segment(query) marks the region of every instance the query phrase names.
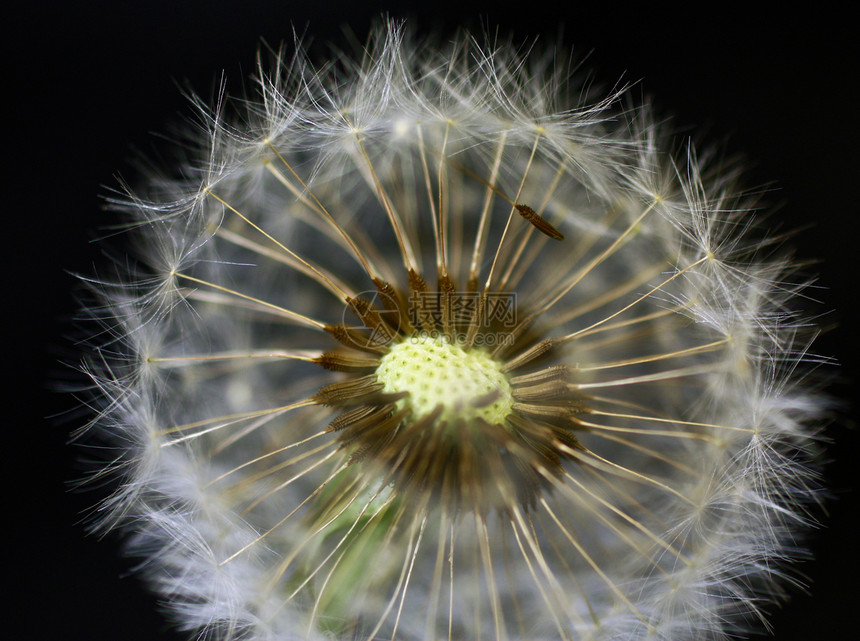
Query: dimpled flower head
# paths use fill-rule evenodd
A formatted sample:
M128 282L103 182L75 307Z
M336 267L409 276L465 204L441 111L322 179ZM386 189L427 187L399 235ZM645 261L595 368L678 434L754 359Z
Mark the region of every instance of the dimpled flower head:
M103 506L104 526L119 527L181 627L217 640L431 639L718 639L745 633L767 603L779 598L813 492L813 433L824 403L809 385L806 323L792 308L801 284L791 281L790 264L753 225L752 204L734 187L737 172L685 153L675 157L645 108L620 107L621 93L601 97L543 57L462 37L440 49L409 40L398 25L384 25L371 36L362 57L313 67L301 51L261 65L255 97L201 110L203 124L182 163L117 205L131 216L141 259L130 275L98 286L102 302L92 311L105 328L87 364L99 413L87 432L111 457L95 476L114 475L120 482Z

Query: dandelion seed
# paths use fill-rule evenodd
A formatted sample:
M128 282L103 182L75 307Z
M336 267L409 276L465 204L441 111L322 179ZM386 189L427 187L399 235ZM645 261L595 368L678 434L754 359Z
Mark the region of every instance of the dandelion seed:
M144 571L185 628L211 639L718 639L749 629L764 605L782 596L780 563L795 554L793 532L804 525L815 474L806 466L823 402L804 382L812 360L792 300L800 290L785 259L760 260L761 241L749 237L752 203L737 192L733 176L695 158L673 159L646 109L620 111L618 94L596 98L536 55L521 56L510 45L461 39L441 51L408 40L400 26L386 24L371 36L363 59L315 69L300 52L260 67L256 97L233 122L222 105L203 115L209 127L197 158L171 179L123 203L139 228L150 262L122 283L102 285L102 319L115 339L87 364L101 409L90 430L117 450L115 459L97 476L115 472L122 482L105 505L105 524L129 532L131 553L147 556ZM581 101L565 104L562 87L576 88Z

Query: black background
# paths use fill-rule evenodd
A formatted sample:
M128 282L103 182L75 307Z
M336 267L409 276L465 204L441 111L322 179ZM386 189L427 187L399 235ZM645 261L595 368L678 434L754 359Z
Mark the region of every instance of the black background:
M843 626L855 626L859 590L856 513L859 441L851 420L852 379L857 371L858 202L860 135L857 83L860 72L853 21L814 2L805 11L734 9L708 2L710 9L609 3L602 9L566 3L562 11L536 0L511 8L476 8L467 3L427 3L409 10L390 4L317 2L148 2L43 3L33 7L6 9L3 18L4 116L0 116L0 135L10 147L3 155L2 238L6 386L11 393L0 416L7 498L4 557L12 598L4 628L11 638L166 640L187 638L168 629L154 599L131 573L132 562L119 556L117 540L86 536L80 520L95 496L68 492L67 483L77 476L67 434L82 419L62 416L75 402L52 391L53 382L68 376L60 362L78 360L69 340L76 282L67 272L91 273L106 260L92 238L114 221L99 200L120 174L134 182L134 149L150 154L164 144L155 136L190 113L178 87L187 84L208 96L223 70L232 95L244 93L261 37L273 45L290 39L293 26L317 40L345 43L341 29L348 24L362 39L373 19L386 9L394 16L407 16L419 32L491 25L523 42L536 34L549 44L561 35L602 83L639 82L633 91L652 97L660 115L673 115L680 139L690 134L748 158L747 186L773 185L767 200L779 208L769 222L780 229L805 228L793 241L802 259L823 259L812 269L821 275L810 310L829 313L821 320L827 328L815 351L841 360L831 392L846 404L827 433L833 441L825 477L832 496L821 519L826 526L811 536L814 560L799 566L810 588L771 613L776 639L851 638Z

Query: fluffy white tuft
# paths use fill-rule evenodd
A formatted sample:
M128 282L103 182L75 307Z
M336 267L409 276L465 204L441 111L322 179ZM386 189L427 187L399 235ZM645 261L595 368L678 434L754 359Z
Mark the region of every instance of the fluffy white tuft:
M767 604L782 598L816 492L815 437L826 405L812 380L811 331L794 304L804 284L754 225L753 203L735 187L739 172L694 155L674 159L646 109L619 108L620 94L599 97L544 56L519 52L508 42L482 43L464 36L441 48L415 41L398 25L384 25L373 34L360 61L345 56L314 67L300 49L260 65L257 96L200 111L203 126L186 161L116 205L129 216L141 258L132 275L96 285L102 303L91 312L104 327L87 362L97 415L84 435L112 453L94 475L118 477L119 487L102 505L102 525L127 532L129 549L182 627L210 640L245 639L725 639L752 630ZM563 423L575 446L558 437L531 453L529 475L492 464L522 424L514 421L483 455L488 464L474 485L450 486L444 459L471 447L473 425L462 425L445 457L424 433L388 467L361 457L384 451L389 432L360 435L364 450L327 425L339 414L318 392L349 377L317 366L322 355L340 348L329 330L339 323L358 325L348 300L379 293L378 278L400 292L418 292L406 269L423 273L431 291L446 273L461 292L515 293L522 349L551 338L549 356L521 365L516 354L490 350L515 381L515 409L541 427ZM559 241L525 221L521 203L565 237ZM418 452L409 480L391 472ZM508 475L533 485L511 489ZM508 336L496 326L484 339Z

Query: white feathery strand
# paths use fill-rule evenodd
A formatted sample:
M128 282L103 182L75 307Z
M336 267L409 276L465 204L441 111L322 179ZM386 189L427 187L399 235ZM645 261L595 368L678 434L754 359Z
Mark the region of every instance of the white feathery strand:
M251 302L270 309L295 322L318 329L324 329L325 324L298 313L274 304L242 293L237 291L190 275L177 272L176 276L192 282L212 288Z
M496 152L486 185L486 190L477 228L469 271L469 281L476 281L480 273L480 268L488 236L488 231L490 219L490 209L496 190L495 186L504 153L507 136L507 131L502 131L496 144Z
M512 206L509 213L506 221L493 258L484 287L484 291L487 292L491 289L492 280L500 254L507 238L508 232L516 210L516 204L519 203L523 188L528 178L529 170L531 169L535 154L538 148L538 144L541 138L542 130L539 129L533 145L516 193L511 202Z

